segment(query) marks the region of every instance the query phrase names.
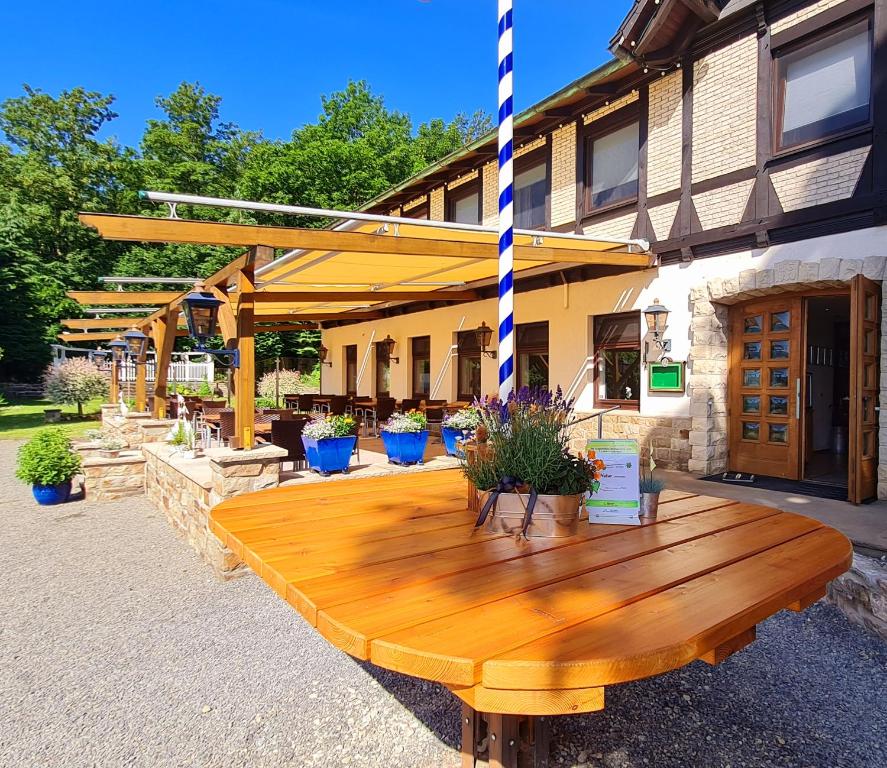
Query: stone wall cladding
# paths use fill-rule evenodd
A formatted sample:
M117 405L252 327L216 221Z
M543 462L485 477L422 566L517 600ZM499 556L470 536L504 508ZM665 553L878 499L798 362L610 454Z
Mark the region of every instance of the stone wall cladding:
M665 240L669 238L679 205L679 200L674 202L665 204L648 209L648 213L653 230L652 240Z
M870 147L862 147L829 157L817 159L804 164L771 174L771 180L784 211L792 211L851 197L860 177L865 162L870 151Z
M574 121L552 132L551 194L550 204L551 212L551 226L557 226L574 221L576 214L576 144L577 126Z
M728 305L757 297L808 289L846 286L853 276L860 274L878 282L887 278L887 256L868 256L860 259L823 258L817 262L784 260L764 269L747 269L729 277L714 278L692 288L690 294L691 317L688 377L692 426L690 434L691 455L688 465L689 471L704 475L727 470L727 453ZM879 439L878 499L887 499L887 301L882 300Z
M651 447L655 450L655 460L659 467L687 471L691 452L689 438L692 419L676 417L657 417L643 416L637 413L619 411L603 415L603 428L602 435L604 439L636 439L645 456ZM584 451L588 439L597 439L598 419L590 419L575 426L570 436L570 447L573 452ZM584 414L576 414L580 417Z
M681 181L682 149L682 73L677 71L650 83L649 90L648 146L647 174L648 184L647 195L652 196L679 188Z
M841 4L844 0L818 0L818 1L806 7L787 15L782 18L775 21L771 24L771 33L775 34L785 30L821 12Z
M828 600L837 606L851 621L886 640L887 640L887 565L884 561L854 553L853 563L850 570L830 583L828 590Z
M444 194L444 189L441 187L432 190L430 194L429 215L430 220L437 221L445 221Z
M638 91L634 90L632 92L612 101L597 109L583 116L583 123L587 125L630 104L635 102L639 99L639 95Z
M96 452L86 449L83 460L84 490L86 498L92 501L110 501L143 494L145 483L145 459L139 451L122 452L117 458L102 457Z
M118 407L102 405L102 432L105 437L122 440L129 448L135 448L141 445L144 436L141 430L142 425L157 422L151 414L141 413L129 413L125 416L120 416Z
M740 222L754 184L754 179L745 181L692 196L693 200L703 230L734 224Z
M754 165L756 160L757 41L755 35L748 35L725 47L712 52L694 63L692 179L696 182Z
M482 170L483 222L484 226L495 226L498 221L498 189L497 162L493 161L484 165Z
M626 239L630 239L637 219L637 211L633 210L628 213L601 221L592 223L583 227L583 234L598 237L604 240L609 238Z

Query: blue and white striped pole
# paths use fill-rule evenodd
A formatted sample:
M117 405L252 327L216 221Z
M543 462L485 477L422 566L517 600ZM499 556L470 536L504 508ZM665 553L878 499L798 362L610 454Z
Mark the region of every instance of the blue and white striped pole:
M498 171L499 217L498 223L499 247L498 332L499 340L499 398L505 400L514 389L515 376L514 363L513 238L513 48L512 25L512 0L498 0Z

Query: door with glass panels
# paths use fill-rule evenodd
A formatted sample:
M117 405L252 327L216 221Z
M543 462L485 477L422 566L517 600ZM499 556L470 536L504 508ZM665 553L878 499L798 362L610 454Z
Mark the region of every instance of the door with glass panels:
M858 274L851 283L850 385L849 452L849 500L857 504L875 497L877 493L879 399L880 391L879 370L880 364L881 290L880 285Z
M800 405L803 356L802 327L802 297L781 298L738 305L731 308L729 351L728 424L730 470L789 479L799 479L801 468L800 455L802 430Z

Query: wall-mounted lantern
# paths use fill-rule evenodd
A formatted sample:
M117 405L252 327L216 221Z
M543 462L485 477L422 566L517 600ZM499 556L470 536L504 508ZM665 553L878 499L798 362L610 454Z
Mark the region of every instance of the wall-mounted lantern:
M239 368L239 349L211 349L206 346L209 339L217 335L218 311L224 302L205 290L202 282L198 281L191 292L182 300L182 309L186 319L189 335L196 342L198 351L218 357L221 364L235 368ZM229 362L225 362L222 358L229 358Z
M132 327L122 335L125 343L127 352L135 361L139 361L145 353L147 348L148 338L146 335L136 328Z
M492 337L493 329L487 325L483 320L481 324L475 331L477 342L483 355L487 356L493 359L497 358L497 352L493 350L488 350Z
M665 354L671 352L671 340L664 338L669 311L666 307L659 303L658 297L652 305L648 306L643 312L648 331L652 336L652 345L657 349L659 353L651 351L651 344L648 340L645 349L645 362L655 362L662 359Z
M329 351L322 343L318 350L318 357L321 365L326 365L332 367L332 362L327 362Z
M396 345L395 340L391 338L389 333L386 338L378 343L384 348L387 359L391 362L399 363L399 357L392 356Z
M118 335L114 340L109 343L109 348L113 361L118 364L123 363L127 352L127 343Z

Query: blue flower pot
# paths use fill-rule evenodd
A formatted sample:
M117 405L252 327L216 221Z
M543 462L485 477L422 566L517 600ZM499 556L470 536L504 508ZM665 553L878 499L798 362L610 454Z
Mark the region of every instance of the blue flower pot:
M55 485L42 485L36 484L32 485L32 494L39 505L53 505L63 503L67 501L70 495L71 489L71 480Z
M422 464L429 433L427 429L419 432L399 433L391 433L383 430L381 434L388 458L390 462L403 465L416 463Z
M463 436L463 430L444 426L441 429L442 437L446 452L449 456L457 456L457 440Z
M303 435L302 440L306 453L306 458L310 469L317 471L324 475L338 471L347 473L352 453L353 453L357 437L353 436L313 439Z

